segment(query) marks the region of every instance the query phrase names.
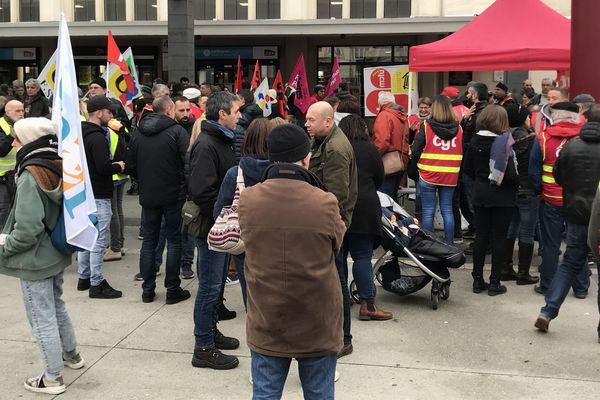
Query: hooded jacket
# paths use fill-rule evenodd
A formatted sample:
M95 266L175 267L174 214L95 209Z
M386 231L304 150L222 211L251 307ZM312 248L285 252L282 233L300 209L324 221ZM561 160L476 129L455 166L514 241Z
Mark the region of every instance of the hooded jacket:
M471 140L468 151L465 155L463 168L465 173L470 177L475 180L473 205L481 207L514 207L516 200L516 195L519 185L519 180L515 164L514 157L509 157L504 177L500 186L491 183L489 179L490 171L490 156L492 144L498 135L489 131L479 131Z
M57 222L62 206L63 193L62 186L62 181L57 175L42 167L36 166L28 166L18 177L14 205L8 217L2 233L7 234L5 244L0 247L0 273L26 280L40 280L49 278L58 274L71 264L71 256L63 254L52 245L50 238L46 231L45 226L52 230Z
M528 174L529 160L532 146L537 136L533 133L529 133L524 127L518 127L516 128L511 128L513 138L515 141L513 148L517 160L519 180L520 184L518 192L519 197L528 198L535 196L535 191L528 178Z
M128 156L127 167L130 174L138 179L139 185L139 201L142 207L151 208L176 204L183 201L185 197L185 179L184 172L187 148L189 144L189 137L185 129L173 119L163 114L151 113L142 119L139 126L138 134L132 139Z
M372 135L373 143L381 155L394 151L399 151L406 155L409 153L409 133L408 118L401 107L390 103L382 105L373 125Z
M257 118L263 117L263 112L261 108L255 103L245 105L240 108L241 117L239 121L235 130L235 142L236 164L239 163L241 156L241 150L244 140L246 130L252 121Z
M419 161L424 148L426 144L426 137L423 124L422 123L419 131L415 137L411 151L411 158L408 169L408 174L410 178L416 181L419 177L419 174L417 164ZM445 141L450 141L456 137L459 131L459 126L456 121L444 122L440 122L430 119L426 121L436 136Z
M107 135L109 132L102 127L94 123L84 121L82 124L82 133L89 173L92 184L93 191L95 199L112 199L113 185L112 175L121 172L120 166L112 162Z
M246 249L245 258L245 274L248 294L246 327L247 343L251 350L264 355L283 357L315 357L337 354L343 346L341 289L335 261L342 244L345 229L339 213L335 196L314 186L314 178L299 166L293 164L279 163L269 168L267 180L243 190L239 205L239 222ZM286 172L277 174L282 169Z
M570 141L561 151L553 169L553 174L557 183L563 187L563 212L568 223L588 225L590 218L592 204L600 177L600 122L587 122L580 130L579 136Z
M486 101L480 101L475 104L476 107L473 115L468 119L462 119L460 123L463 129L463 148L465 149L464 154L466 154L466 150L471 140L477 131L476 126L476 121L479 114L488 104Z

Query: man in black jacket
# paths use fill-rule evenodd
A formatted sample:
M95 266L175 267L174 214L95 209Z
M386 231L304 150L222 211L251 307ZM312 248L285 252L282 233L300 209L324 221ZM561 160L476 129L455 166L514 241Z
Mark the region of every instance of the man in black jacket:
M98 221L97 225L98 237L92 251L78 252L78 272L80 276L77 289L81 291L89 289L89 297L107 299L118 298L122 296L122 292L113 289L103 277L103 259L112 215L111 204L113 189L112 175L125 171L125 163L121 161L113 162L109 145L110 137L107 127L108 123L113 117L113 106L109 99L103 96L94 96L87 103L89 117L87 121L82 122L82 133L88 168L97 210L96 214Z
M228 169L235 165L234 143L236 126L240 117L240 101L238 97L226 92L216 92L208 98L206 109L206 120L202 121L201 132L191 151L190 162L190 172L188 186L188 197L198 205L203 224L209 228L213 223L213 210L221 184ZM215 327L218 320L216 306L224 284L227 270L227 254L210 250L207 243L208 230L199 233L198 244L199 257L198 270L199 284L194 311L194 324L195 345L192 366L219 369L234 369L240 361L234 356L222 354L219 349L235 349L239 347L239 340L225 336Z
M587 243L588 228L592 206L600 178L600 106L596 105L588 111L588 121L581 129L579 136L569 141L560 153L553 169L553 174L558 184L562 186L563 192L563 211L567 224L566 250L562 262L556 272L550 286L545 294L546 305L542 308L534 326L544 333L548 331L550 320L556 318L574 280L587 265L588 248Z
M189 141L188 133L175 121L175 103L167 96L156 98L153 103L153 111L141 120L138 133L131 141L129 154L127 159L129 172L139 181L139 201L144 213L143 229L144 235L140 257L140 269L143 280L142 289L142 299L144 303L152 302L155 297L156 279L155 258L162 220L165 219L165 231L168 244L166 265L165 284L167 290L166 304L175 304L190 297L190 293L180 287L179 266L181 255L181 208L184 200L183 195L185 158Z

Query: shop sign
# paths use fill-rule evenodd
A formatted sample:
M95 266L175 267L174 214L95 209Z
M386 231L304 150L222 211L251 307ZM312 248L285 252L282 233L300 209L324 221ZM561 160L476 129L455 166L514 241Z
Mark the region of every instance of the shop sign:
M0 60L36 60L36 48L0 48Z
M226 46L221 47L195 47L195 58L198 60L235 60L239 55L241 59L278 59L278 50L277 46Z
M394 66L383 66L363 69L364 85L365 116L376 116L378 108L378 94L383 91L392 93L395 97L396 103L409 110L409 94L412 94L413 102L417 92L417 74L409 72L408 65L398 65Z

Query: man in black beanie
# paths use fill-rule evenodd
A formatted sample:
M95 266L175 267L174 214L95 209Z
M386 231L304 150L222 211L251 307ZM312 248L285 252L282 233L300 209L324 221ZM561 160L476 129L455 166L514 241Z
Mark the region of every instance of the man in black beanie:
M101 77L96 77L90 82L89 87L89 93L88 95L90 98L98 95L105 96L106 96L106 92L107 86L105 79Z
M508 88L506 84L499 82L496 86L494 92L494 104L504 106L508 104L516 104L516 102L508 93Z
M338 352L343 348L342 319L342 297L335 259L342 243L345 227L339 212L336 197L322 190L318 179L307 170L310 162L310 146L308 137L302 129L292 123L275 127L268 137L269 159L275 163L266 170L263 182L242 191L239 207L239 221L246 252L245 270L247 286L247 343L251 351L251 368L254 398L280 398L292 358L296 358L305 398L333 399L335 370Z

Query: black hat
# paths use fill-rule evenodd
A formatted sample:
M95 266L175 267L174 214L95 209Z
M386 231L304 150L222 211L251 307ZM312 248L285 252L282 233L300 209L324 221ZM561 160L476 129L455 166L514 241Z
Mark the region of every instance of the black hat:
M91 81L89 85L93 84L97 84L98 85L104 89L108 88L107 87L106 80L101 77L96 77Z
M585 104L586 103L596 103L595 98L589 94L579 94L571 101L574 103L581 103Z
M87 109L88 113L90 113L104 109L111 110L109 111L114 112L114 107L111 101L105 96L98 95L90 98L87 103Z
M579 111L579 107L575 104L571 102L560 102L555 104L550 108L553 110L563 110L570 111L576 113L580 112Z
M511 103L507 103L504 107L508 115L509 125L511 128L515 127L521 127L525 122L528 116L528 112L526 107L523 107L517 104Z
M293 163L304 159L310 153L310 143L307 134L299 126L292 124L284 124L274 128L269 134L267 138L268 144L269 159L274 162L286 162Z
M498 88L506 92L508 92L508 88L504 83L500 82L496 85L496 88Z

